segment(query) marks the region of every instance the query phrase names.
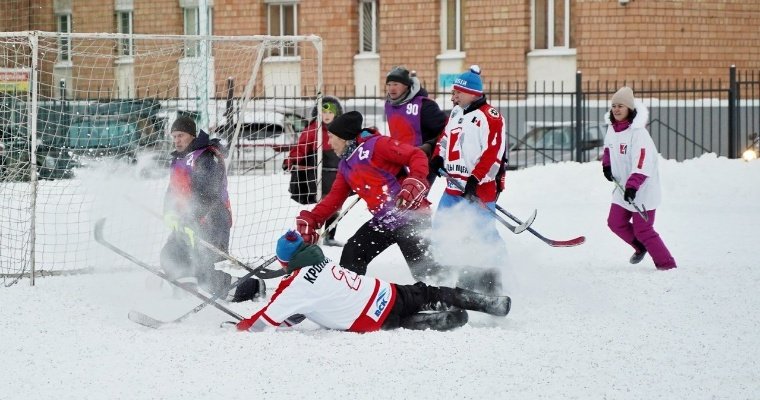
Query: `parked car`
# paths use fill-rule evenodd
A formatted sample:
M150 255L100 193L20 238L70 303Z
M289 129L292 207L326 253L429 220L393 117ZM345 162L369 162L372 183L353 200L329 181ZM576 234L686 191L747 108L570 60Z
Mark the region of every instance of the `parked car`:
M308 124L309 120L293 110L282 108L267 110L246 112L239 133L235 136L236 125L220 124L215 130L217 136L228 139L229 157L234 167L242 173L256 169L278 169L290 150L298 141L298 136Z
M589 123L584 125L581 139L577 144L581 150L581 160L576 159L575 127L570 123L543 123L539 126L535 126L531 129L516 143L510 147L508 169L513 170L537 165L572 160L582 162L600 160L603 152L604 137L607 126L600 123Z
M44 180L67 179L74 177L74 169L80 166L78 162L67 149L54 148L41 144L37 148L36 162L38 179ZM29 142L25 139L4 141L4 148L0 157L0 180L13 181L29 181L31 169L30 164L31 158Z

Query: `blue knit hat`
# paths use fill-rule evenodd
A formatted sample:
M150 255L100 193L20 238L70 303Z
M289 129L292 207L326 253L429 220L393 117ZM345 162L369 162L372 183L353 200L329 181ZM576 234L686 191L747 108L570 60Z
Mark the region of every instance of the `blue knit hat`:
M276 247L276 257L283 265L287 266L289 261L290 261L295 253L304 242L304 241L300 234L293 230L289 230L288 232L279 238Z
M463 73L455 79L453 87L455 90L473 95L483 95L483 84L480 76L481 72L479 65L472 65L469 71Z

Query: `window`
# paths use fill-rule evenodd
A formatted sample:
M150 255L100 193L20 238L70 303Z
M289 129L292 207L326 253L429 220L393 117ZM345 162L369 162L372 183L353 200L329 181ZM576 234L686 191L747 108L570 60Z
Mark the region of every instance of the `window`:
M463 51L463 31L462 0L442 0L442 20L441 27L442 31L441 38L444 51L455 51L459 52Z
M58 62L66 62L71 61L71 40L70 36L60 35L58 41ZM71 34L71 14L61 14L57 16L57 28L59 33L67 34Z
M570 13L570 0L533 0L533 49L574 48L574 42L572 32Z
M297 35L297 4L291 3L284 4L280 3L268 4L268 35L275 36ZM280 42L276 48L270 49L270 56L297 56L297 48L295 43Z
M132 11L119 11L116 13L117 25L117 32L123 34L132 35L133 31L133 24L132 19L133 15ZM130 36L130 38L119 39L118 55L124 57L129 57L133 56L133 40Z
M207 13L205 21L207 25L208 29L205 31L201 25L199 9L198 7L189 7L183 9L184 15L184 34L192 36L197 35L211 35L213 31L212 29L213 13L212 7L207 8ZM185 40L185 57L198 57L200 52L200 42L197 40Z
M360 47L359 51L362 53L377 53L378 50L377 45L378 24L377 15L377 0L361 0L359 6L359 23Z

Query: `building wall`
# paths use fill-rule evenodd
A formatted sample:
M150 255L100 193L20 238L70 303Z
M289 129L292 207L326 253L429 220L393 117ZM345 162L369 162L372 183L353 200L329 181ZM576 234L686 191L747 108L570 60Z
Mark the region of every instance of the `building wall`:
M681 79L692 80L726 79L728 66L734 64L740 69L760 69L760 30L757 26L760 10L755 0L632 0L626 5L619 4L618 0L573 0L573 30L578 70L583 71L584 81L648 81ZM481 65L485 81L525 81L528 77L527 56L530 51L530 33L531 0L468 0L464 2L464 56L462 68L475 63ZM420 78L429 85L437 81L436 57L441 54L440 33L440 2L428 0L381 0L379 4L379 26L380 88L384 83L384 73L396 65L404 65L417 71ZM341 87L354 85L354 57L358 52L358 0L301 0L298 12L298 32L303 35L314 34L323 37L324 85ZM266 34L266 5L263 0L214 0L214 33L218 35L249 35ZM0 30L7 31L31 29L54 31L53 0L7 0L0 3ZM134 0L134 33L182 34L182 15L178 0ZM90 0L86 2L74 1L73 32L113 32L115 28L113 0Z
M757 22L760 17L760 5L756 1L742 0L633 0L625 6L619 5L617 1L579 0L577 7L576 39L578 55L578 68L584 72L584 80L618 80L727 79L727 68L733 63L741 69L760 69L760 30Z

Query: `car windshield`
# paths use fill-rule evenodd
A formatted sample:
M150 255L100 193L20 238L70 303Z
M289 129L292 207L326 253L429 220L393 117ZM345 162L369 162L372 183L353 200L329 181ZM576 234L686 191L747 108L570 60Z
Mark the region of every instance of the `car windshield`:
M134 143L136 138L136 124L119 121L86 121L78 123L72 124L69 129L68 142L68 146L76 148L112 148L125 147Z
M244 126L240 134L243 139L248 140L257 140L275 137L283 133L283 128L278 125L262 123L252 123Z
M516 149L534 149L557 150L567 150L571 149L571 138L572 127L539 127L533 129L526 137L521 140Z

